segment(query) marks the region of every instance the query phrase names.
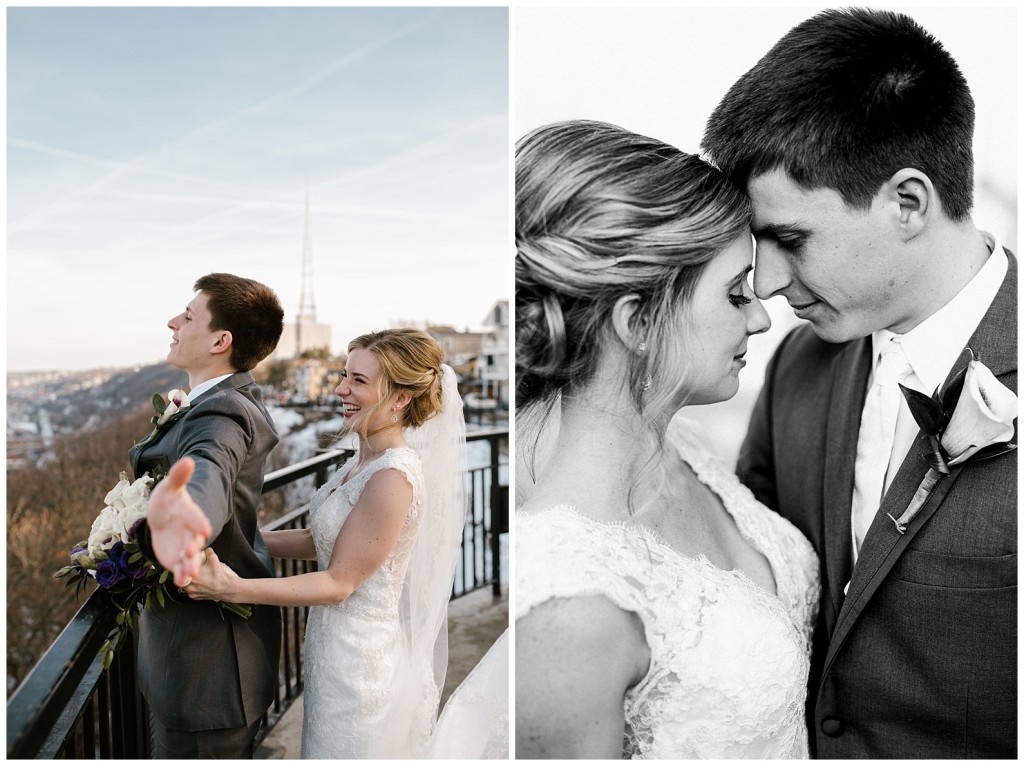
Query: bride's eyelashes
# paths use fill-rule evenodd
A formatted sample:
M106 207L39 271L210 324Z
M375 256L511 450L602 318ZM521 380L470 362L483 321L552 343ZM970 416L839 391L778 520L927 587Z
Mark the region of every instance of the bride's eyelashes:
M751 303L752 299L742 294L729 294L728 298L731 304L736 307L739 307L747 305Z

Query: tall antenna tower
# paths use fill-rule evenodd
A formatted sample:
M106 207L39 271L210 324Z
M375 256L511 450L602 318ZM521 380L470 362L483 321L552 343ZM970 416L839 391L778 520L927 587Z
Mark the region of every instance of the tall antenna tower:
M316 319L315 305L313 295L312 252L312 246L310 224L310 210L308 184L307 178L305 188L305 213L300 302L296 325L296 354L301 353L303 349L302 334L304 325L311 325L315 323Z

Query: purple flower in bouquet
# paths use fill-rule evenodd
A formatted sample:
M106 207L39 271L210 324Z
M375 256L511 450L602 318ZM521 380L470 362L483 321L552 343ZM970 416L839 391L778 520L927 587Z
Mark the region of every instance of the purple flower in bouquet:
M124 543L118 542L111 547L108 558L116 564L120 580L135 580L144 576L149 566L144 557L135 557Z
M96 565L92 558L88 554L88 548L83 544L78 544L73 548L70 556L74 570L81 576L88 576L90 569L94 569Z
M104 667L109 667L116 652L134 626L134 616L140 607L149 608L154 600L161 608L165 605L171 573L147 559L139 548L136 536L139 524L145 519L148 508L149 497L154 481L147 474L132 483L122 471L118 484L104 498L105 506L94 521L88 539L77 543L70 552L71 564L64 567L54 575L59 578L68 577L68 585L75 584L80 592L91 579L108 594L116 612L115 626L100 649ZM252 607L218 602L218 608L227 610L243 618L250 617Z
M109 558L100 562L97 566L95 572L95 578L98 585L106 590L112 589L122 577L116 562Z

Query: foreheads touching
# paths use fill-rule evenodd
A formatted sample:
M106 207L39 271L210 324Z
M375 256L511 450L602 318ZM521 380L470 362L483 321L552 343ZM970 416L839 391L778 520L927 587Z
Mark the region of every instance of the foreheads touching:
M614 307L626 296L632 303L629 325L651 352L637 356L629 372L629 389L642 410L642 381L668 361L660 348L672 345L673 328L707 262L748 230L751 209L745 194L709 163L664 143L606 123L569 120L540 128L521 138L516 147L516 409L590 381L609 335Z

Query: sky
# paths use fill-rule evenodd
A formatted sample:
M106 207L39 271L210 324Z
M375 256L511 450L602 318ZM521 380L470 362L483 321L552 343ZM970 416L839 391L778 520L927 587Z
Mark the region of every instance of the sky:
M152 363L164 359L171 336L166 324L193 297L193 281L207 272L226 271L266 282L281 298L287 321L294 321L300 302L306 186L309 191L316 318L333 326L333 349L340 352L355 335L401 322L426 322L478 330L495 301L511 299L509 259L510 227L508 12L503 8L16 7L7 9L7 370L90 369Z

